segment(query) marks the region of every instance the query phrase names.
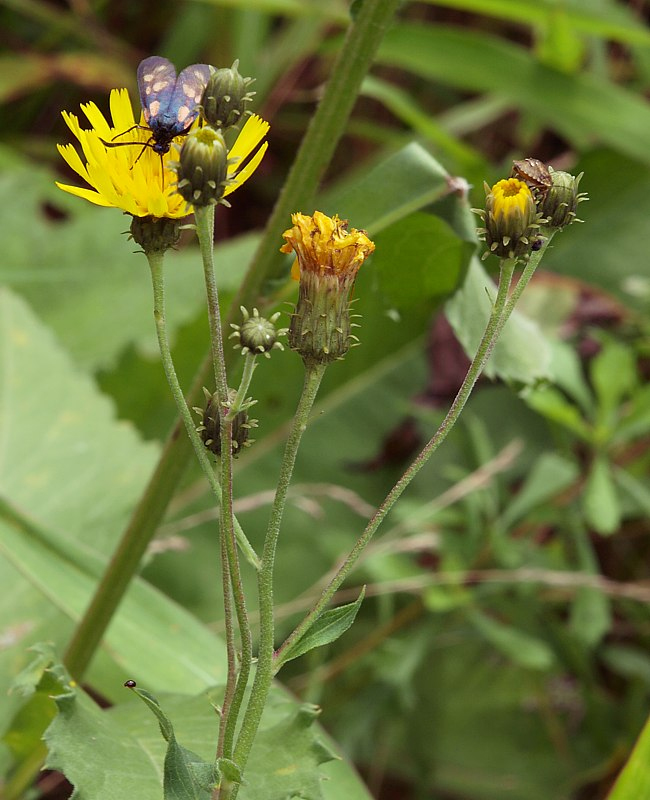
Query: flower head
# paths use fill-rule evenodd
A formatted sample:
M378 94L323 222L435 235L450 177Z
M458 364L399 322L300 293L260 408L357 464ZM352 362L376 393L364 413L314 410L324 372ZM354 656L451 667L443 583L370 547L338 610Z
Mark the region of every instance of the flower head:
M576 177L566 172L560 171L551 171L552 184L541 205L541 210L546 218L546 225L550 228L560 229L576 221L581 222L577 219L576 212L579 203L587 199L586 193L577 191L583 172Z
M81 145L82 157L72 144L58 145L59 151L67 163L91 188L56 183L62 190L101 206L118 208L136 217L181 218L188 213L187 203L176 190L176 178L171 168L176 156L172 151L160 156L150 148L151 133L142 120L137 125L127 89L114 89L110 96L110 124L94 103L83 104L81 108L90 124L90 129L83 129L74 113L63 112L64 120ZM230 181L225 189L224 195L231 193L250 177L259 164L267 147L266 143L260 145L269 128L268 123L255 115L248 119L228 155L228 177ZM179 137L175 143L183 142L183 138ZM239 166L252 155L243 167Z
M354 229L348 230L347 223L335 216L331 218L316 210L312 216L297 213L292 215L293 227L284 232L285 243L280 250L286 253L295 252L297 257L291 276L300 281L299 298L289 331L289 345L299 352L306 362L326 362L342 357L349 349L352 336L349 309L349 295L361 264L374 250L374 244L363 231Z
M481 231L488 245L488 252L503 258L525 257L530 253L532 238L539 227L539 216L531 190L523 181L516 178L502 179L491 187L485 184L486 200L485 211L477 212L482 216L485 226Z

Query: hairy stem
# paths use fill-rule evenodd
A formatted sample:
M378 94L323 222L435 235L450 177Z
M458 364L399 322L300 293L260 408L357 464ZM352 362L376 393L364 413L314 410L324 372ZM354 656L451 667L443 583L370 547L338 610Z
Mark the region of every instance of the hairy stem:
M321 594L310 611L284 642L276 654L274 674L280 669L283 663L282 657L291 645L300 640L307 631L324 611L334 594L341 585L372 538L387 514L416 475L445 439L458 419L474 387L490 356L499 334L506 321L502 318L515 265L514 260L504 260L501 264L499 283L496 296L486 328L465 378L447 414L435 434L389 493L370 521L343 563Z
M274 641L273 580L275 556L286 499L300 443L307 424L308 418L327 365L318 364L306 367L303 389L288 437L281 466L275 497L271 512L262 555L262 565L258 575L260 626L260 639L257 668L251 692L234 753L234 760L243 771L259 725L273 677Z

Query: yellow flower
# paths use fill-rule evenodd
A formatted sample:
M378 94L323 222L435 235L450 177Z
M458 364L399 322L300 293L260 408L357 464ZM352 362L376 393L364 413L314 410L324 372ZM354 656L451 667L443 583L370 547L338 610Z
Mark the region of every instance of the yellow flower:
M77 116L63 111L64 120L81 145L83 159L72 144L58 145L59 151L68 164L92 189L56 183L62 190L101 206L118 208L136 217L180 218L188 214L188 204L175 189L176 177L170 167L178 155L171 151L161 157L145 144L151 140L151 133L142 120L143 128L137 127L127 89L114 89L110 96L111 125L93 102L80 106L90 123L91 129L82 129ZM228 177L231 181L225 190L226 196L244 183L257 168L267 148L267 143L260 145L269 128L268 123L257 116L251 116L247 121L228 155ZM126 142L130 145L114 147L108 146L103 142ZM252 154L243 168L238 167ZM181 143L184 137L178 137L174 142Z
M514 178L500 180L491 187L485 184L486 200L485 211L479 211L486 227L480 231L484 236L488 246L488 252L503 258L527 257L531 250L534 240L533 236L539 228L539 217L531 191L524 181Z
M283 233L286 240L280 251L287 253L295 251L297 257L291 275L300 281L299 296L295 311L292 316L289 332L289 345L302 356L306 364L326 363L344 356L355 338L351 333L349 306L349 295L361 264L374 250L374 244L363 231L347 229L347 223L336 216L331 218L317 211L311 216L298 213L292 215L293 227Z
M341 221L337 215L332 218L316 210L312 216L296 213L292 215L293 228L283 232L283 238L287 239L280 252L289 253L294 250L297 257L292 269L292 277L298 281L302 271L306 270L325 275L337 275L342 279L353 281L362 263L374 250L374 244L364 232L354 229L347 231L347 221Z

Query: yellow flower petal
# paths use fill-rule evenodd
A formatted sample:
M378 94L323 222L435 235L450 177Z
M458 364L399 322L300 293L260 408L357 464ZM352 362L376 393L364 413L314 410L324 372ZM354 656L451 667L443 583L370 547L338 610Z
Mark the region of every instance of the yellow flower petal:
M259 165L268 147L268 143L264 143L246 165L238 172L232 176L232 182L226 188L223 195L226 196L242 185L253 173Z
M82 104L81 108L91 127L83 129L74 113L63 112L64 120L79 144L80 152L71 144L57 146L66 163L92 188L79 188L63 184L57 184L62 190L83 198L97 205L119 208L135 216L183 218L191 209L175 190L176 176L170 166L179 156L173 149L161 157L149 146L153 136L141 118L137 126L127 89L116 89L111 92L109 103L111 120L107 119L95 103ZM248 179L258 166L268 145L259 146L269 129L269 124L257 116L249 118L229 153L229 176L234 180L225 193L229 194ZM178 137L173 144L181 146L185 138ZM241 170L239 165L252 155Z
M67 185L63 184L59 182L55 182L55 185L62 190L73 195L83 198L97 205L109 207L113 205L108 202L98 193L88 189Z

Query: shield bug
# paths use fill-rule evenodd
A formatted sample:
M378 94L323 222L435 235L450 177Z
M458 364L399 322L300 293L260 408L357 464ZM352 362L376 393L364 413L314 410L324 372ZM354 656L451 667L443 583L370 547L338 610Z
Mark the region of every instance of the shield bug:
M530 190L539 195L545 195L548 190L552 185L552 178L548 168L542 161L532 158L527 158L513 162L511 177L516 178L524 182Z
M199 112L199 103L210 76L210 67L206 64L195 64L186 68L177 76L175 67L169 60L158 56L151 56L141 62L136 72L143 115L151 135L150 139L144 143L143 148L136 161L140 158L145 149L149 147L162 157L169 151L174 138L187 134ZM103 142L106 146L116 146L140 144L139 142ZM122 136L130 131L144 126L136 125L117 136Z

